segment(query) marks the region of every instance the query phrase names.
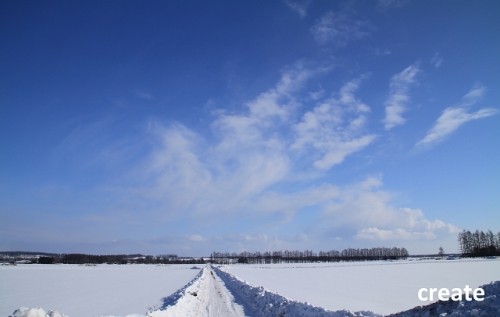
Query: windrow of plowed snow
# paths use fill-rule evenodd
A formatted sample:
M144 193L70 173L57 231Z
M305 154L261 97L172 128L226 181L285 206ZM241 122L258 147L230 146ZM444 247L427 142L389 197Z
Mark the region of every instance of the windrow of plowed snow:
M284 297L278 294L270 292L261 287L253 287L241 281L232 275L215 268L215 272L219 275L224 282L227 288L233 293L235 297L244 307L249 316L256 317L278 316L297 317L375 317L382 316L375 313L366 311L362 312L352 312L344 310L336 311L329 311L319 307L315 307L309 304L291 300Z

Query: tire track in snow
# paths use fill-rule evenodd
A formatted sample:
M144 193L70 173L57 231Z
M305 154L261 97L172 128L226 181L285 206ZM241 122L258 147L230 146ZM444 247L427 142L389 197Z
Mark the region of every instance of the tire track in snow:
M207 265L203 270L199 278L190 285L185 288L183 296L179 298L177 302L171 306L168 306L163 309L148 313L147 317L175 317L179 316L202 317L223 316L240 317L245 316L242 306L236 303L231 293L225 286L223 282L216 273L214 273L211 267Z
M208 279L211 281L209 289L209 294L214 301L209 300L209 305L207 311L209 316L245 316L242 306L236 303L232 294L226 287L223 282L217 274L215 274L213 270L209 269L210 274L211 278Z

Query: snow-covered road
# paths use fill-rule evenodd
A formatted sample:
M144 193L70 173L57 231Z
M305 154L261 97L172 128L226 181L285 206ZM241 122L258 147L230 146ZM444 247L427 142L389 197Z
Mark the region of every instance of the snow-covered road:
M195 317L212 316L228 316L241 317L245 316L242 306L235 302L234 298L226 287L224 283L211 267L207 266L202 271L201 276L184 290L184 294L173 306L167 306L165 310L159 310L148 313L149 317L160 317L191 316Z

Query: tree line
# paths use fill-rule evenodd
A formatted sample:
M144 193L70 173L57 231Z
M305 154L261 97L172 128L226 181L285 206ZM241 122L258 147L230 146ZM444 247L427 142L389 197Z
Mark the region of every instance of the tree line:
M210 256L210 262L220 264L240 263L257 264L296 263L319 262L359 261L382 260L406 259L409 255L408 251L404 248L394 247L390 248L386 247L377 247L375 248L365 248L359 249L350 248L339 251L334 250L316 252L309 250L302 251L292 250L279 251L228 253L230 252L212 252Z
M460 250L462 256L471 257L491 256L495 256L500 255L500 232L494 234L490 229L486 232L481 231L477 230L474 232L464 230L458 234L458 239Z
M38 258L38 263L43 264L55 264L59 263L64 264L201 264L205 263L203 258L198 259L192 258L180 258L175 255L156 256L136 254L128 255L103 255L81 254L74 253L72 254L65 254L57 256L42 256Z

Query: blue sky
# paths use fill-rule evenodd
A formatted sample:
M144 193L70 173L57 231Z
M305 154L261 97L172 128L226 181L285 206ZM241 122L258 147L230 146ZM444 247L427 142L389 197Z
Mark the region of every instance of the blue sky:
M500 4L496 1L285 1L5 1L0 4L0 145L2 150L0 169L0 250L35 250L57 252L180 254L196 256L207 255L212 251L255 251L288 249L339 250L349 247L404 246L413 254L457 251L456 235L460 229L500 231L500 40Z

